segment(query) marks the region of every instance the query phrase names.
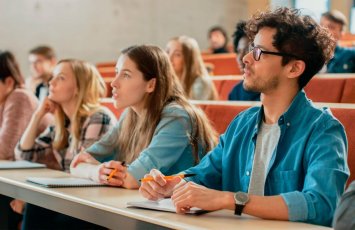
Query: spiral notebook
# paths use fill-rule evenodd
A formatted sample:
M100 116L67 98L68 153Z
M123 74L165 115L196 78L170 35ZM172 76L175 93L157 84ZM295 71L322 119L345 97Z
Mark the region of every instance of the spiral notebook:
M129 202L127 203L127 207L133 207L160 211L171 212L175 213L176 211L176 209L171 199L169 197L168 199L164 199L157 201L148 201L150 200L135 202ZM187 212L185 213L190 214L202 214L208 212L205 210L203 210L199 208L193 207Z
M98 187L105 186L105 185L92 181L88 179L79 178L71 177L56 178L40 177L30 177L26 179L26 181L40 185L46 187L51 188L72 187Z

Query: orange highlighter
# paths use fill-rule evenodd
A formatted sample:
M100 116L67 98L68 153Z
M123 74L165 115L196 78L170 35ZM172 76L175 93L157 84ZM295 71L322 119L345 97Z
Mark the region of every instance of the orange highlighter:
M180 174L176 175L166 176L162 177L166 180L170 180L175 178L178 177L179 177L183 179L183 178L195 176L197 174ZM147 178L143 178L139 180L141 182L145 182L152 181L155 179L152 177L145 177Z

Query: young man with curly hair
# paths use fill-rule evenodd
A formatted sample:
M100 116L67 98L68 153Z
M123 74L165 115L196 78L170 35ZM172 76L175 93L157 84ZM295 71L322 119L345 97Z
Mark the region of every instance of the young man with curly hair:
M154 181L141 183L140 193L145 197L152 200L171 196L177 212L184 213L192 207L198 207L206 210L233 209L238 216L244 213L262 218L297 221L330 226L338 199L343 192L349 173L346 159L347 151L347 143L345 131L340 122L330 113L329 109L318 109L306 96L302 89L330 58L334 50L335 42L326 30L320 26L310 17L300 15L299 11L286 8L280 8L273 11L258 13L247 23L246 31L252 42L250 52L242 59L245 64L244 87L249 90L261 92L262 106L251 108L239 114L231 123L225 133L221 135L219 145L205 156L197 166L188 169L182 173L195 173L196 176L182 180L178 177L172 180L165 180L159 171L153 170L147 176L152 176Z

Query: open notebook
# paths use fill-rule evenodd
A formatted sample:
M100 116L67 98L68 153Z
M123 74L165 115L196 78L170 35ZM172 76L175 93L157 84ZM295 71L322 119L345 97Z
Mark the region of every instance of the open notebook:
M146 209L156 210L176 213L176 209L171 199L170 198L168 199L164 199L157 201L148 201L150 200L145 201L133 202L128 202L127 205L129 207L134 207ZM205 213L208 211L202 210L203 209L193 207L193 208L189 209L191 210L185 213L189 214L198 214Z
M69 187L90 187L105 186L105 185L86 179L81 178L69 177L58 178L38 177L30 177L26 179L26 181L40 185L46 187L52 188Z
M47 167L43 164L27 161L22 160L20 161L0 161L0 169L22 169L39 168L43 168Z

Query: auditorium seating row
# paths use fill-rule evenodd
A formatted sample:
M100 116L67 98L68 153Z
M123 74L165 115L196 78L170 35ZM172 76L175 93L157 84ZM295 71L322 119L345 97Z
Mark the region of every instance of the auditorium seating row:
M200 107L206 114L212 123L219 134L222 134L226 129L229 124L233 119L237 115L244 110L249 108L253 106L260 106L260 102L241 102L219 101L191 101L196 105ZM338 120L342 123L345 128L348 140L348 162L351 174L348 183L353 180L355 180L355 126L353 125L355 120L355 104L323 103L315 103L319 107L329 107L331 111ZM102 104L110 109L118 116L121 114L122 110L119 111L114 108L113 103L111 98L102 99Z
M316 102L339 103L355 103L355 74L327 74L325 75L317 75L316 77L312 78L305 88L306 93L309 98ZM223 76L219 77L213 77L212 79L214 83L219 94L219 100L228 100L228 96L233 87L243 79L242 76Z
M241 73L237 64L236 57L237 57L235 53L229 53L225 54L206 54L202 55L203 60L209 70L210 75L237 75ZM103 62L96 65L99 71L103 77L114 77L115 73L115 67L116 63L114 62Z
M311 80L305 88L306 93L309 98L316 102L339 103L355 103L355 74L329 74L325 75L318 75ZM221 76L217 77L213 77L211 78L216 88L219 95L219 100L228 100L228 96L233 87L239 82L243 79L242 76ZM111 97L112 86L111 88L110 84L114 78L104 78L107 85L108 91L107 97Z

